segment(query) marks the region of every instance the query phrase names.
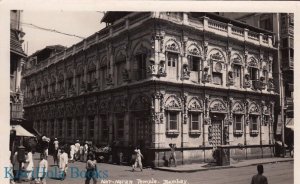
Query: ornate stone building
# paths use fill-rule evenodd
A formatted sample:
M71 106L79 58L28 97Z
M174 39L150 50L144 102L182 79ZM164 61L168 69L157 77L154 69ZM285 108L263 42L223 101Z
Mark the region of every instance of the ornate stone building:
M149 165L161 166L166 162L170 150L168 144L176 144L178 160L182 163L201 162L211 160L213 151L218 147L230 148L230 157L243 159L272 156L274 140L274 104L278 94L275 87L273 74L276 58L277 49L273 47L272 35L265 31L236 21L224 18L220 19L211 14L198 13L164 12L108 12L101 21L107 23L107 27L75 45L29 68L24 71L25 111L26 118L35 122L35 127L44 134L67 141L82 140L91 140L97 144L114 143L119 152L139 144Z
M21 74L22 68L24 64L25 59L27 56L24 52L22 48L22 44L23 40L22 39L25 34L22 30L21 24L20 23L22 15L22 11L12 10L10 13L11 20L10 27L10 124L18 124L22 123L23 119L23 95L20 88L21 80Z

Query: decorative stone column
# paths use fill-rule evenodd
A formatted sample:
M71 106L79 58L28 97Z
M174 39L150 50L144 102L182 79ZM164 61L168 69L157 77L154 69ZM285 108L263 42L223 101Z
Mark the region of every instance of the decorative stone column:
M209 142L209 130L211 125L209 113L209 108L210 98L209 100L210 96L207 94L205 94L204 107L204 118L203 123L204 127L203 132L203 143L205 146L209 146L210 145Z

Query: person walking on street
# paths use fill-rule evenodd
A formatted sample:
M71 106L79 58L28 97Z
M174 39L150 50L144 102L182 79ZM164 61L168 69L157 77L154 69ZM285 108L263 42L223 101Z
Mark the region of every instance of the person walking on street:
M26 161L25 160L26 165L25 166L26 176L27 176L26 180L30 181L33 177L33 173L34 165L32 151L30 148L29 151L27 154Z
M75 148L76 150L75 145L72 144L70 147L70 162L74 162Z
M263 176L263 174L264 170L263 165L257 165L257 168L258 174L257 174L252 177L251 184L268 184L267 177Z
M41 184L46 184L46 179L48 168L48 161L46 159L44 154L41 154L41 161L39 163L38 173L38 177L37 181Z
M59 166L61 175L61 177L62 175L61 180L64 180L66 176L68 165L68 154L66 153L64 148L61 149L62 153L60 156Z
M173 159L175 167L177 166L176 154L175 153L176 144L169 144L169 145L171 149L171 153L169 159L169 167L171 167L171 162Z
M134 172L135 170L135 168L139 167L142 172L143 170L142 160L143 156L140 150L141 149L135 149L136 155L135 163L132 171Z
M53 156L54 164L55 166L55 162L58 166L58 155L57 157L58 153L59 143L56 137L53 143L54 145L54 152Z
M76 140L75 147L76 148L75 151L75 159L76 161L80 159L80 145L79 140Z
M89 149L88 143L86 142L85 141L84 150L84 162L88 161L87 160L87 157Z
M84 160L84 146L82 145L81 144L79 149L80 157L80 161L83 162Z
M97 165L96 165L97 163L93 154L89 153L91 154L88 154L87 158L86 169L87 169L86 176L85 184L90 184L90 180L93 179L93 184L97 184Z

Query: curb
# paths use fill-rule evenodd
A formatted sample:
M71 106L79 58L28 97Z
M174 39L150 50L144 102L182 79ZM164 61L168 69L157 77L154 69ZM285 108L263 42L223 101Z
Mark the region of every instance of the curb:
M191 169L187 170L176 170L165 168L155 167L151 169L155 170L171 172L184 173L189 173L202 171L215 170L225 169L234 168L239 168L243 167L254 166L260 164L269 164L273 163L288 162L293 162L294 160L295 159L290 159L288 160L271 161L270 161L262 163L255 163L249 164L238 166L228 165L230 166L220 166L208 168Z

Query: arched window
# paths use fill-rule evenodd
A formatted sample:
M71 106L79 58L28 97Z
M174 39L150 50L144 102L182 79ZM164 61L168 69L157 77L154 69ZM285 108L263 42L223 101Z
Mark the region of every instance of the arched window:
M67 88L70 89L72 88L73 84L73 72L72 71L68 71L67 73L66 84Z
M56 84L56 80L54 76L51 78L50 89L50 91L53 95L55 93L56 89L55 88Z
M118 54L120 55L117 55L115 63L116 69L116 74L117 84L119 85L123 83L123 73L125 69L126 63L126 58L125 54L121 53Z
M63 74L60 74L58 80L58 91L63 91L64 89L64 78Z
M146 61L147 55L144 53L139 53L135 55L136 64L134 68L135 68L135 71L134 71L136 74L136 80L142 80L146 78Z
M76 73L76 79L77 93L80 93L82 88L85 88L84 79L84 68L83 70L82 66L78 66Z
M107 66L107 58L106 56L102 58L100 62L100 76L101 88L105 88L106 86L106 80L108 67Z
M43 87L43 92L45 97L48 97L48 81L46 80L44 80Z

